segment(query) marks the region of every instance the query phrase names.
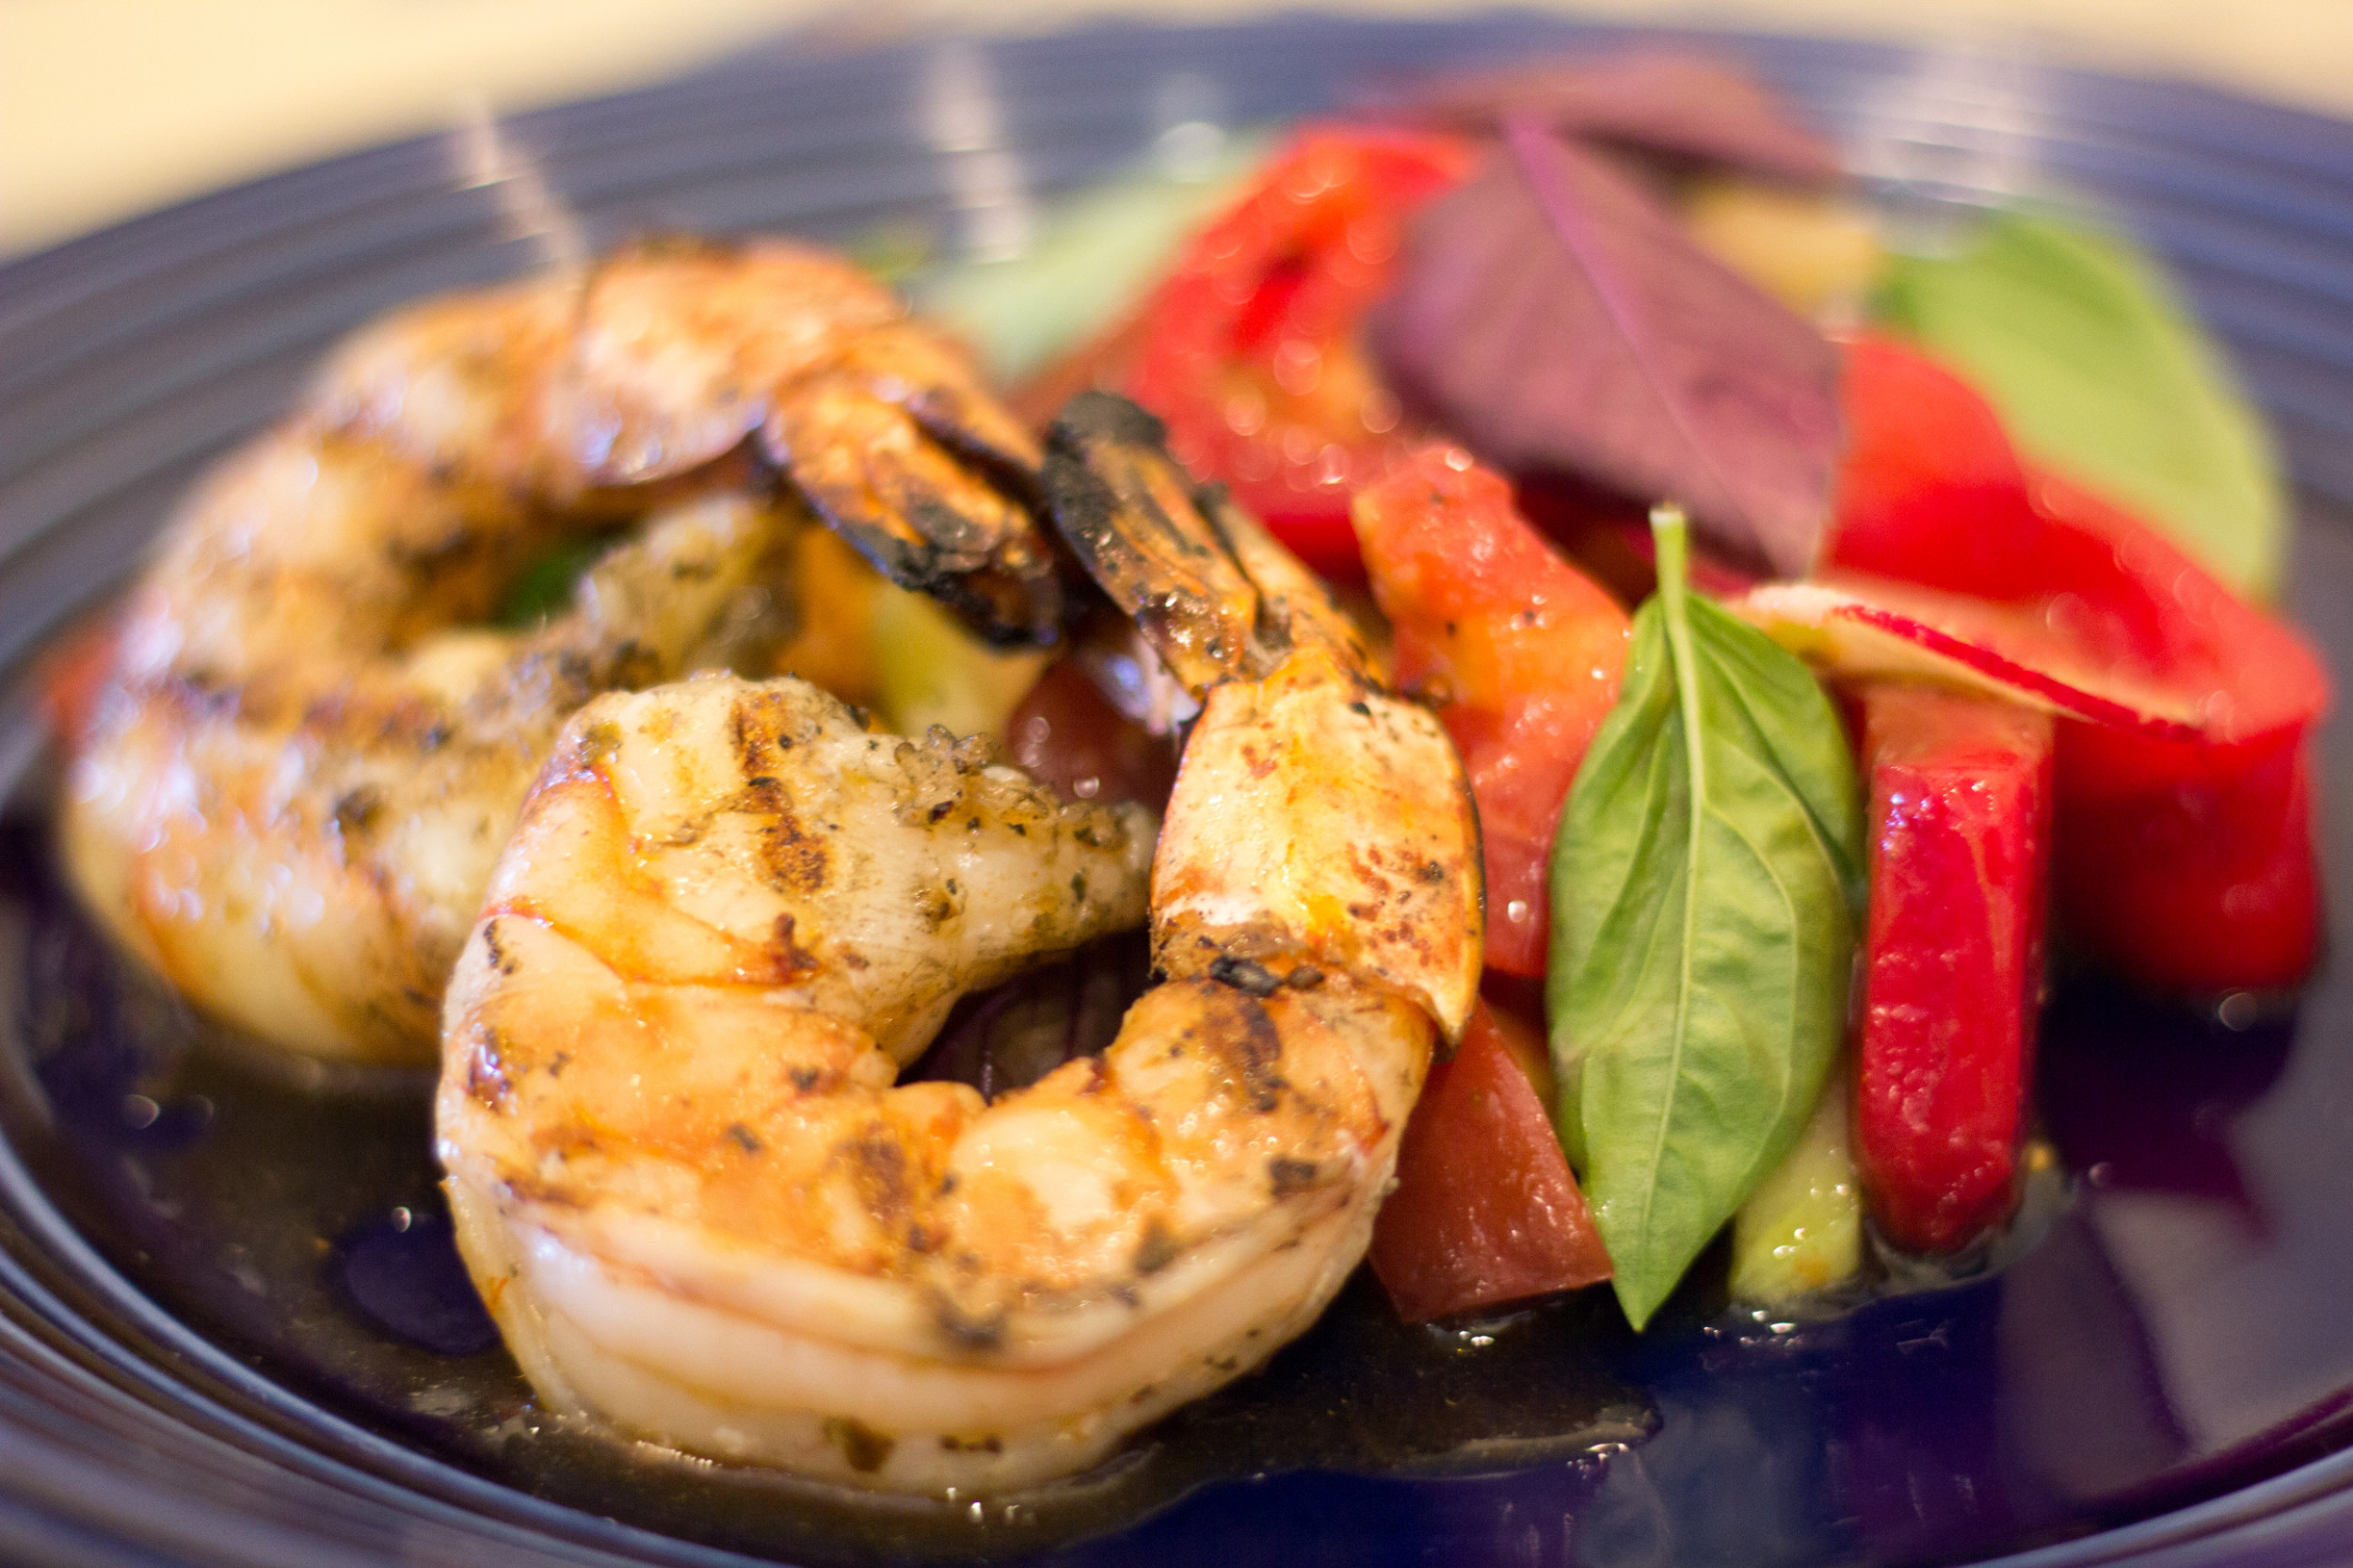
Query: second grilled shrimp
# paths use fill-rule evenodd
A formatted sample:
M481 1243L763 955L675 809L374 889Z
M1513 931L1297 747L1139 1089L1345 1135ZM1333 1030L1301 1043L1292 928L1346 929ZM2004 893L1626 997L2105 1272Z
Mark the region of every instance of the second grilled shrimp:
M63 832L69 868L88 906L195 1002L268 1042L317 1058L419 1064L431 1059L441 988L531 778L567 716L600 691L638 688L708 666L763 673L795 625L792 565L801 531L822 517L898 582L939 594L1000 640L1051 637L1060 607L1049 554L1026 498L1038 453L952 350L910 321L888 292L840 260L792 244L664 244L625 250L587 271L425 302L364 329L338 349L293 416L225 461L185 502L126 608L117 668L72 765ZM489 626L504 593L535 560L617 538L563 614L533 630Z

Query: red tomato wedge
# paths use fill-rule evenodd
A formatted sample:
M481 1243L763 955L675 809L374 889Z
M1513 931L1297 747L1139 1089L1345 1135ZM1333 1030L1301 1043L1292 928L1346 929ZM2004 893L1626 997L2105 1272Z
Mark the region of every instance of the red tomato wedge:
M1597 1283L1611 1276L1610 1262L1544 1107L1515 1058L1505 1032L1528 1026L1481 1003L1452 1059L1435 1064L1401 1140L1397 1185L1378 1214L1369 1258L1401 1319L1414 1323ZM1530 1039L1522 1048L1543 1051L1542 1042Z
M2007 1215L2014 1200L2042 972L2042 927L2052 823L2053 725L2049 715L1998 699L1921 684L1869 684L1860 694L1870 846L1869 911L1862 963L1855 1112L1856 1155L1866 1204L1881 1230L1899 1244L1922 1252L1952 1252Z
M1487 890L1486 965L1506 973L1534 977L1545 971L1549 937L1547 874L1557 817L1594 731L1616 701L1627 646L1629 618L1607 592L1561 557L1515 510L1509 483L1455 447L1431 447L1418 452L1357 498L1353 519L1375 597L1393 628L1397 683L1431 700L1465 762L1480 814Z
M1337 576L1357 576L1348 499L1416 444L1359 338L1365 315L1388 289L1407 219L1422 203L1462 179L1473 159L1470 144L1450 136L1313 124L1299 131L1235 205L1194 233L1148 303L1126 391L1167 423L1171 450L1200 477L1226 482L1238 501L1317 569Z
M2021 467L1986 403L1953 374L1904 345L1865 337L1849 347L1845 391L1849 440L1826 565L1833 586L1843 572L1867 573L1982 600L2026 637L1993 649L2117 706L2106 713L2050 701L2066 718L2057 731L2056 900L2071 934L2112 966L2155 987L2199 991L2292 984L2310 967L2317 949L2319 905L2312 840L2307 731L2328 704L2329 681L2316 653L2292 628L2233 595L2155 529L2075 487Z

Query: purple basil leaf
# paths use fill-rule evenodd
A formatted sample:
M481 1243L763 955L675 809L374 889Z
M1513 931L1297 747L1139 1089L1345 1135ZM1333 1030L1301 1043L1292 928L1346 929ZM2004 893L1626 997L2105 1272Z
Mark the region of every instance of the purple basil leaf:
M1446 78L1401 105L1407 114L1461 129L1494 133L1510 120L1529 119L1563 134L1737 168L1807 184L1833 183L1842 173L1835 148L1794 119L1777 98L1747 74L1704 56L1670 51L1640 51Z
M1534 121L1508 123L1501 147L1471 181L1427 210L1417 224L1397 287L1373 326L1374 343L1401 396L1491 461L1518 472L1567 469L1644 498L1680 503L1718 551L1786 576L1806 570L1826 518L1840 438L1837 352L1814 327L1695 248L1669 212L1601 154L1560 138Z

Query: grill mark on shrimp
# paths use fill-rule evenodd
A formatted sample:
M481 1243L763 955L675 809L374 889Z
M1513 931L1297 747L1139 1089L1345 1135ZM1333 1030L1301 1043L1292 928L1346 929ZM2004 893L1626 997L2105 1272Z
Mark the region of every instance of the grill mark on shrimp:
M797 918L789 912L777 915L773 923L770 941L762 952L767 965L744 978L746 983L757 984L793 984L822 971L823 964L818 955L801 947L796 940Z
M1283 1039L1265 1005L1257 999L1219 984L1197 987L1203 996L1204 1024L1187 1032L1225 1068L1226 1084L1258 1114L1271 1114L1280 1108L1282 1093L1289 1087L1278 1070L1283 1053Z
M839 1149L840 1157L851 1170L854 1185L870 1214L888 1228L895 1228L911 1217L914 1202L906 1154L894 1131L886 1123L870 1124Z
M787 892L811 896L824 888L832 861L824 838L807 831L794 812L789 795L782 784L770 776L753 778L745 792L750 808L764 819L759 831L762 861L773 886Z
M506 1068L502 1040L495 1026L479 1023L458 1046L465 1067L465 1089L473 1100L501 1113L513 1110L515 1102L514 1087Z

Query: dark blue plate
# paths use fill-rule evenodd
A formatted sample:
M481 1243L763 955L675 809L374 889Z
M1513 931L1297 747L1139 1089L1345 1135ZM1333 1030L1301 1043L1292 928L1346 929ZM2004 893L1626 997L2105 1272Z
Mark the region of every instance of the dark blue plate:
M536 258L436 140L374 150L200 200L0 267L0 661L20 670L0 732L10 806L0 837L0 1556L18 1561L340 1565L1028 1560L1064 1563L1930 1564L2303 1564L2353 1558L2353 970L2330 967L2289 1017L2192 1016L2085 980L2062 986L2047 1021L2042 1105L2072 1193L2039 1242L2003 1272L1815 1322L1765 1323L1724 1308L1705 1269L1640 1341L1597 1300L1573 1300L1469 1336L1402 1331L1360 1287L1293 1351L1083 1485L973 1517L928 1504L861 1510L789 1482L634 1449L542 1418L454 1269L414 1084L323 1100L254 1071L109 959L58 895L44 845L45 762L22 695L24 661L118 580L194 471L271 416L332 337L397 300L520 271ZM1011 195L1047 196L1131 163L1176 122L1249 123L1330 105L1367 77L1598 40L1609 35L1516 16L1441 25L1292 20L1209 30L1101 29L1023 40L780 46L658 88L527 117L508 127L602 243L645 228L796 231L848 241L885 225L985 242ZM1850 43L1726 40L1843 136L1870 171L1914 195L1963 202L2057 185L2113 210L2171 258L2282 432L2300 493L2293 608L2345 672L2353 657L2353 127L2196 89ZM2353 888L2353 823L2325 824L2329 886ZM2324 737L2329 778L2353 777L2342 729Z

